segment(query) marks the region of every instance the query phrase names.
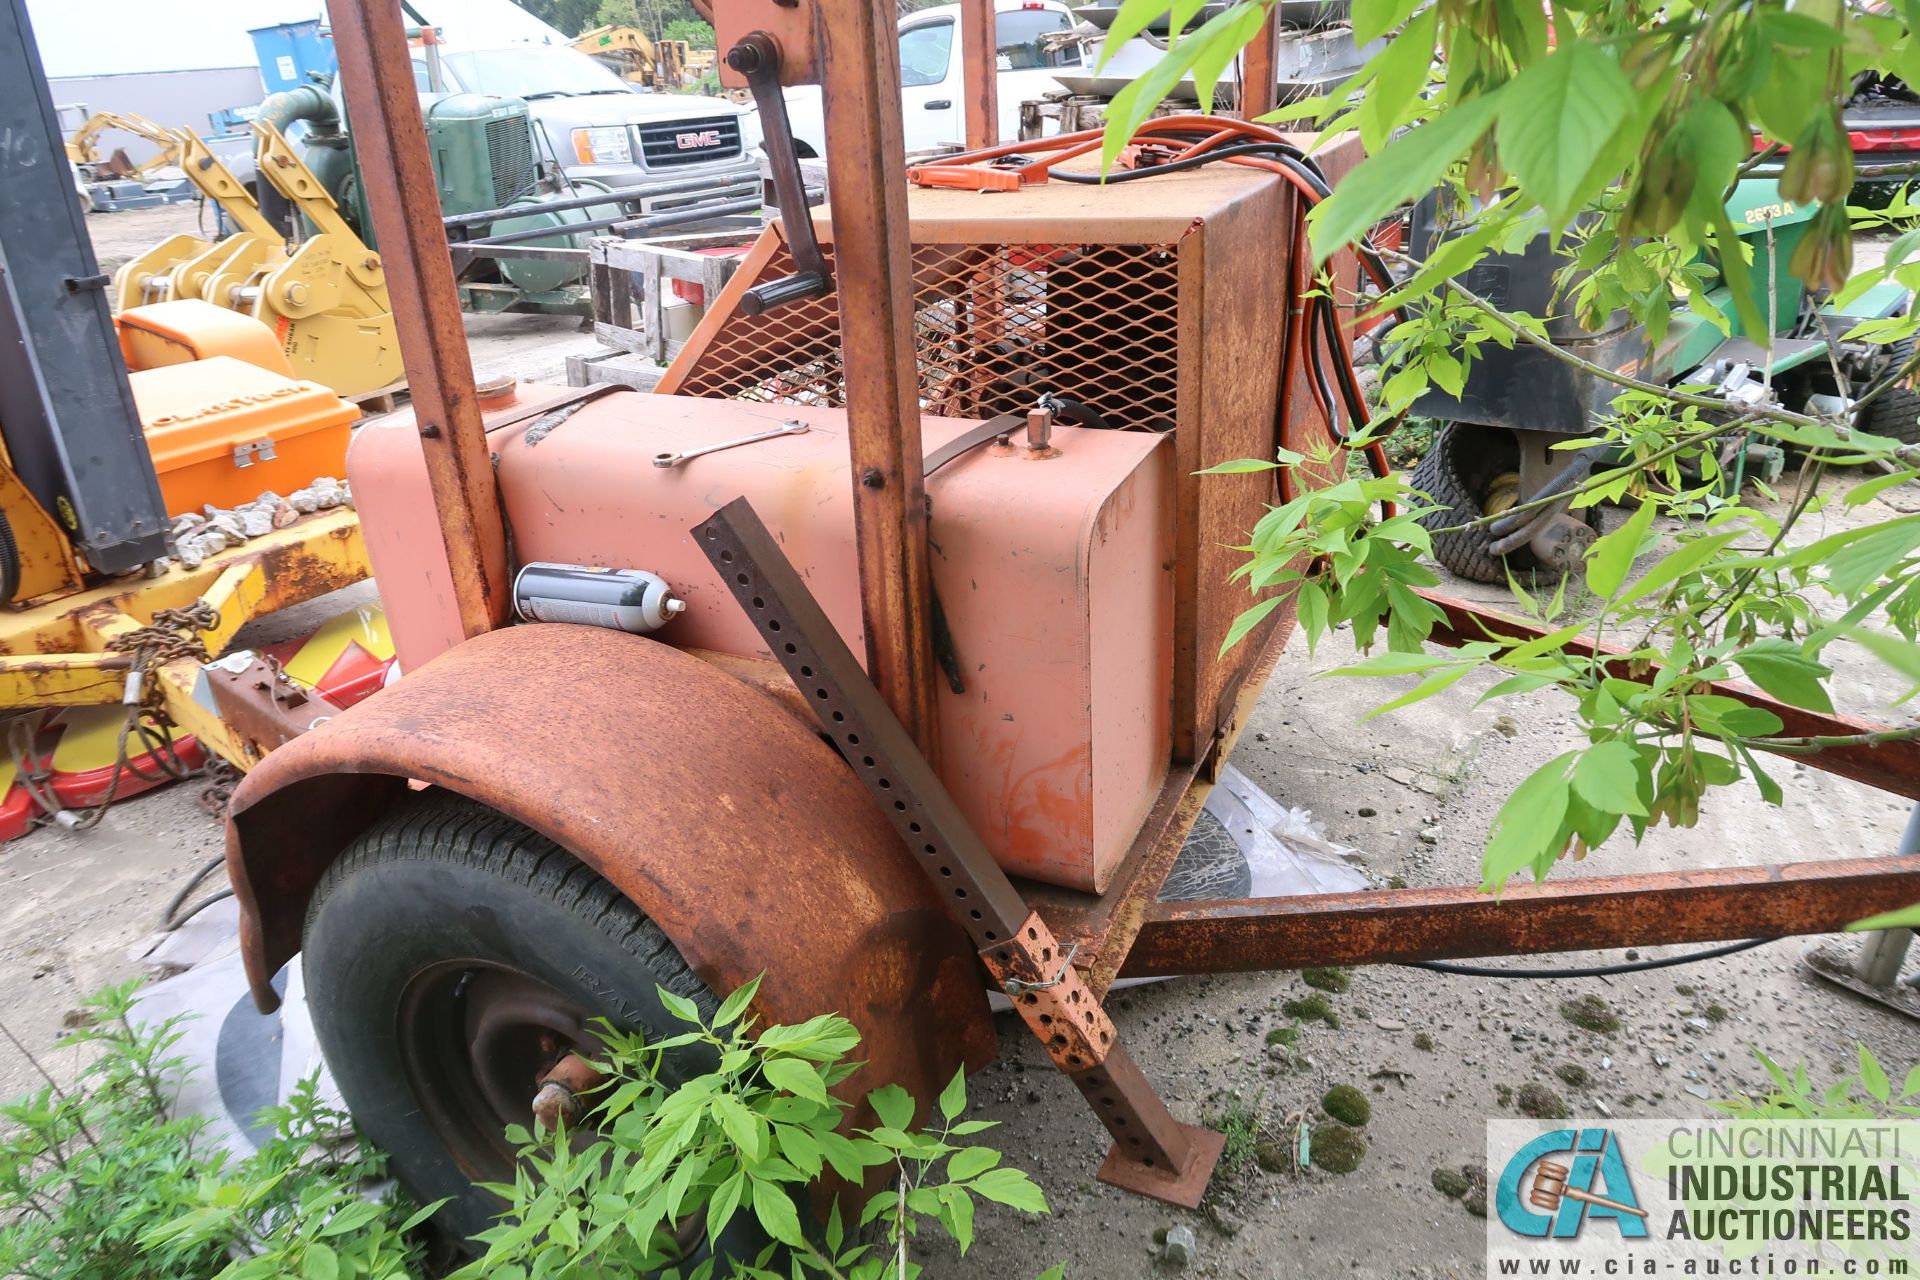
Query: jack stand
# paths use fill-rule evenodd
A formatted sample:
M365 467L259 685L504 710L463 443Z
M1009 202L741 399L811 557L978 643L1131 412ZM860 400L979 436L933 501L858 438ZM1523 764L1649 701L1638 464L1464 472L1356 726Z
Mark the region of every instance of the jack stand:
M1920 1021L1920 973L1901 984L1899 976L1914 936L1914 929L1907 928L1877 930L1867 935L1857 956L1849 957L1842 951L1827 944L1810 948L1802 957L1803 966L1815 976ZM1895 856L1920 856L1920 804L1914 805Z
M926 759L865 673L747 500L735 499L693 530L695 539L813 709L822 731L851 764L955 918L973 939L983 962L1055 1064L1079 1088L1115 1141L1098 1174L1103 1181L1189 1208L1198 1207L1224 1145L1224 1135L1177 1122L1127 1053L1113 1024L1073 965L1074 949L1063 949L1039 915L1031 910L965 819Z

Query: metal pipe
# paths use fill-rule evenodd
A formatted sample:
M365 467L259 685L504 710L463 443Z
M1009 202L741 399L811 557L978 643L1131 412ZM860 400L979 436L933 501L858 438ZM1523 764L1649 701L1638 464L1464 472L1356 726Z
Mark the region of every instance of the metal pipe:
M508 604L505 534L446 238L436 201L419 195L437 191L398 0L328 0L348 110L353 120L367 206L382 253L404 366L449 569L449 583L464 634L470 638L505 623Z
M639 238L651 233L713 218L753 213L764 206L759 195L749 199L688 206L638 218L617 224L615 230L625 238ZM821 188L807 188L806 201L809 206L820 204L826 195Z
M303 85L267 96L256 112L255 119L272 125L284 133L294 122L305 121L315 126L319 132L340 133L340 119L337 107L330 95L315 85Z
M1914 930L1906 928L1877 930L1867 936L1855 966L1855 977L1876 988L1892 986L1898 978L1914 936ZM1920 854L1920 803L1912 808L1896 853L1900 856L1910 857Z
M1251 122L1272 112L1276 108L1277 86L1277 43L1280 25L1278 18L1279 5L1269 8L1266 19L1255 38L1242 52L1240 59L1241 116Z
M643 188L622 188L558 200L542 200L535 206L526 204L446 216L441 224L449 230L484 224L503 219L524 216L531 211L564 211L610 204L638 203L642 200L694 192L716 187L711 178L677 180ZM759 189L757 178L728 183L716 189L716 194Z

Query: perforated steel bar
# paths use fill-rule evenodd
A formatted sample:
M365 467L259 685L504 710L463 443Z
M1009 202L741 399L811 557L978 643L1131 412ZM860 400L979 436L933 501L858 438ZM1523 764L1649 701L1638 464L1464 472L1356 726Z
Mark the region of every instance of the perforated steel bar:
M980 950L981 958L1057 1066L1076 1081L1115 1141L1101 1176L1148 1194L1196 1204L1218 1152L1209 1137L1176 1121L1119 1045L1117 1032L1065 952L999 867L748 502L737 498L693 530L695 539L816 715L823 730L877 801L912 855Z

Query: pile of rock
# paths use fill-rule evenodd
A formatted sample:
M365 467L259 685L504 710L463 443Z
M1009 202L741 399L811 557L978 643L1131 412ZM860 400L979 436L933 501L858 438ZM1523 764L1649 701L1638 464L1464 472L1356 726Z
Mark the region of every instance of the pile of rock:
M168 534L174 558L187 568L197 567L209 556L293 523L302 515L343 506L354 506L350 486L344 481L330 477L322 477L285 497L268 490L249 502L227 510L207 503L202 512L175 516Z

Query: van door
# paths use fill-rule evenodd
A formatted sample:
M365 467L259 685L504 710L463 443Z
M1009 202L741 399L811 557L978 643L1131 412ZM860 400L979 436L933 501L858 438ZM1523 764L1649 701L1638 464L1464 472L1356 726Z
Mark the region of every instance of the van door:
M945 16L901 27L898 36L902 83L901 93L906 150L912 152L965 141L959 96L960 64L954 19Z

